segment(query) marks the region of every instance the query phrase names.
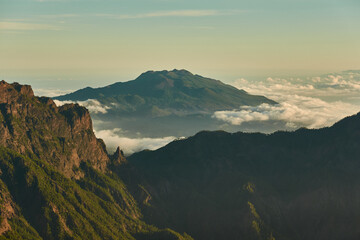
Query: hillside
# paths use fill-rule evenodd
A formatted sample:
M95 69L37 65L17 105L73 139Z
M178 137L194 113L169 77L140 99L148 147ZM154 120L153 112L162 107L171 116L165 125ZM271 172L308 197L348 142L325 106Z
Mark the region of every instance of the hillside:
M300 129L294 132L279 132L269 135L254 133L201 132L190 138L173 142L157 151L144 151L133 155L128 158L129 163L118 170L141 206L145 219L161 226L167 225L177 231L185 231L197 239L299 239L317 240L346 239L360 239L360 231L358 227L360 207L360 113L342 120L331 127L317 130Z
M213 112L219 110L231 110L240 106L245 105L254 106L263 103L275 104L275 102L262 96L251 95L244 91L223 83L219 81L193 74L185 70L175 70L171 71L149 71L142 74L134 80L126 82L118 82L108 86L99 88L92 88L88 87L69 94L54 98L54 99L61 100L83 101L89 99L95 99L99 101L103 104L110 107L109 113L116 114L125 113L139 115L161 116L173 114L180 114L199 112Z
M126 186L118 176L112 173L111 168L120 164L125 161L120 151L112 156L108 156L103 141L95 137L92 127L92 122L87 109L74 104L65 105L58 108L51 99L35 97L30 86L22 85L15 83L11 85L1 80L0 88L0 239L177 239L192 239L187 235L182 235L169 229L160 229L144 222L136 201L128 191Z
M52 98L56 100L78 102L92 110L91 116L95 123L100 123L95 125L96 131L121 129L121 133L117 133L119 137L134 138L150 138L183 137L191 136L202 130L216 130L220 129L232 132L239 131L239 126L233 126L213 117L215 111L239 109L243 105L257 106L263 103L274 104L277 103L263 96L252 95L220 81L193 74L187 70L176 70L169 71L147 71L134 80L123 82L118 82L111 85L99 88L92 88L88 87L69 94ZM111 149L117 148L110 145Z

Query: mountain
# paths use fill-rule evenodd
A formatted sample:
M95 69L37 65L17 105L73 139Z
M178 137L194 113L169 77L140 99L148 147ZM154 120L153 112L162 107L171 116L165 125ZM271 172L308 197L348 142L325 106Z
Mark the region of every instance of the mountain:
M75 103L57 107L51 99L43 97L35 97L30 86L0 81L0 239L110 239L183 240L192 239L188 234L197 239L299 240L304 239L314 240L359 239L360 205L360 113L342 120L330 127L316 130L300 129L294 132L277 132L269 135L258 133L229 133L222 131L203 131L189 138L175 141L156 151L143 151L126 158L119 147L113 155L108 155L104 142L94 136L89 111Z
M2 80L0 83L0 120L2 123L0 126L1 137L0 138L0 145L12 149L21 154L37 157L46 161L51 161L51 164L66 175L71 176L75 174L74 168L79 167L81 161L87 161L99 170L103 171L106 167L109 161L103 141L96 138L92 130L92 123L89 112L85 108L78 105L70 104L57 108L54 102L49 98L44 97L36 98L30 86L22 85L15 83L11 85Z
M113 173L111 169L126 162L119 148L115 155L109 156L102 140L96 138L93 132L91 119L88 110L76 104L69 104L58 108L51 99L43 97L35 97L30 86L22 85L15 83L11 85L1 80L0 85L0 239L165 239L192 239L187 235L178 233L168 228L159 229L142 221L142 214L137 203L119 176Z
M198 112L204 112L222 110L231 110L240 106L245 105L253 106L263 104L261 103L275 104L275 102L262 96L251 95L230 85L225 84L220 81L207 78L198 75L194 75L187 70L176 70L170 71L149 71L142 74L134 80L126 82L118 82L108 86L94 89L89 87L79 90L75 92L54 98L60 100L84 101L90 99L95 99L107 106L113 106L107 111L119 114L128 113L126 114L161 116L173 114L180 114Z
M204 131L186 139L175 141L156 151L145 151L134 154L128 158L128 164L123 165L117 170L139 203L145 220L153 223L160 227L167 226L179 232L187 232L196 239L242 239L311 240L360 239L360 232L358 225L360 218L360 113L342 120L331 127L316 130L300 129L294 132L278 132L268 135L257 133L229 133L221 131L210 132Z
M264 103L271 104L277 103L265 97L252 95L220 81L193 74L185 70L176 70L169 71L147 71L134 80L126 82L118 82L108 86L99 88L92 88L88 87L69 94L52 98L56 100L77 102L92 110L91 115L95 123L100 123L95 125L96 131L120 129L127 134L120 134L120 137L135 138L155 138L191 136L202 130L216 130L220 129L232 132L239 131L239 126L233 126L213 117L215 111L239 109L243 105L256 106ZM253 126L247 126L247 130L251 130ZM118 146L110 146L112 150Z

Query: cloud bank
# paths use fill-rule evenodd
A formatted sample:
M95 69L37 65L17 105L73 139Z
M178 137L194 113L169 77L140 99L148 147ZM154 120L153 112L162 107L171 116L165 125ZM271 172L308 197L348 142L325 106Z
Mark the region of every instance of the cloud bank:
M100 113L103 114L107 113L107 110L111 108L102 104L97 100L93 99L89 99L85 101L64 101L54 100L54 101L57 106L61 106L65 104L74 103L76 103L87 108L90 112L90 113L94 113L96 114Z
M340 119L355 113L360 109L358 107L348 103L338 102L328 103L319 99L294 95L289 98L282 97L283 102L275 105L263 104L254 107L246 106L242 107L238 110L230 111L218 111L213 114L213 118L215 118L234 125L240 125L245 122L283 121L288 129L296 129L301 127L314 128L319 128L331 125L332 124ZM275 99L278 101L281 99Z
M247 80L243 78L239 79L234 82L234 86L247 91L252 94L260 94L268 96L289 95L294 94L302 96L314 97L329 100L340 100L345 101L354 96L359 96L360 92L360 71L346 71L341 73L337 73L314 77L296 78L287 78L269 77L265 80L253 82Z
M171 142L177 138L172 136L160 138L130 138L122 136L122 129L116 128L111 130L107 130L95 131L96 137L103 139L106 143L108 148L113 149L117 148L119 146L123 150L125 155L130 155L136 152L146 149L155 150Z
M214 113L212 117L232 125L240 126L246 122L259 122L280 121L285 123L286 128L292 130L300 127L317 128L328 126L345 117L356 113L360 111L360 71L349 71L339 74L331 74L318 77L296 78L272 78L270 77L265 80L256 82L251 82L245 79L240 79L235 82L235 86L252 94L264 95L280 103L276 105L263 104L255 107L245 106L240 107L232 111L219 111Z
M33 90L36 96L42 96L53 97L67 94L68 93L74 92L74 90L64 90L48 88L35 88Z

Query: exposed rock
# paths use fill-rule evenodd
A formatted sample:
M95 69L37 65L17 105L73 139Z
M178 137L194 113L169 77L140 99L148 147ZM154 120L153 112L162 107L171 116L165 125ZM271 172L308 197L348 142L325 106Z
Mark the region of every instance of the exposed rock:
M114 154L111 156L111 160L114 165L120 165L126 163L127 163L127 161L122 150L118 147Z
M7 231L11 230L11 226L9 225L8 220L9 219L13 217L15 213L13 205L14 205L10 195L2 181L0 181L0 235L1 235Z
M43 97L35 97L30 86L25 86L15 83L10 85L3 80L0 84L0 239L140 239L160 239L189 240L193 239L186 234L182 235L169 229L158 229L145 223L141 219L142 215L135 201L120 178L111 171L111 165L116 166L126 162L122 151L118 148L110 160L103 141L95 137L89 112L85 108L75 104L70 104L59 107L49 98Z
M0 81L0 145L10 148L20 153L37 157L49 162L68 177L79 177L81 174L75 169L83 162L89 162L95 168L105 172L109 160L104 143L94 136L91 118L87 109L76 104L67 104L58 108L55 104L52 99L45 97L35 97L31 87L26 85L21 85L17 83L9 84L4 81Z

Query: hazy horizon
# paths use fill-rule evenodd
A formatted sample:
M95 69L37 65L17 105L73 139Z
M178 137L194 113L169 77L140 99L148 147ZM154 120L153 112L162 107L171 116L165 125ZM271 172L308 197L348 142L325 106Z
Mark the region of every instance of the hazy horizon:
M291 1L280 0L268 1L263 0L241 1L227 0L220 2L216 1L142 0L134 2L108 0L104 1L64 0L20 0L16 1L0 0L0 77L12 81L28 81L34 84L57 87L63 86L56 81L71 82L76 86L84 85L85 80L91 85L100 81L105 85L111 82L133 79L143 71L181 68L202 75L226 81L248 76L305 75L315 75L360 68L360 48L358 43L360 23L360 3L354 0L312 1L295 0Z

